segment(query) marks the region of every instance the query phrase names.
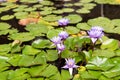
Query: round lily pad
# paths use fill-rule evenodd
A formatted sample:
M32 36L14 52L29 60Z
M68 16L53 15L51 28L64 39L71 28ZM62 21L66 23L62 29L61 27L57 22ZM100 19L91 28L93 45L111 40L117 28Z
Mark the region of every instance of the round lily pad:
M62 18L62 16L50 15L46 15L48 16L43 17L43 20L50 21L56 21Z
M2 22L0 24L0 30L5 30L11 27L12 26L6 23Z
M80 30L78 28L71 26L67 26L69 27L65 27L65 30L70 34L75 34L79 32Z
M36 37L31 34L32 33L25 32L21 33L17 33L9 35L9 38L13 40L28 41L29 41L35 38Z
M28 7L30 8L25 8L24 11L35 11L36 9L37 8Z
M62 11L65 12L70 13L68 12L73 12L75 10L71 8L63 8Z
M49 1L41 1L40 4L49 6L54 4L52 3L54 2Z
M67 3L69 4L64 4L65 7L72 7L74 5L71 3Z
M84 8L76 10L77 13L86 14L91 12L86 8Z
M14 15L5 15L1 17L1 20L9 20L14 18Z
M71 24L77 23L81 21L82 21L82 17L79 15L75 14L71 14L65 17L69 19Z
M23 19L28 17L28 12L18 12L13 15L15 15L17 19Z
M63 10L53 10L52 12L55 14L62 14L63 12Z

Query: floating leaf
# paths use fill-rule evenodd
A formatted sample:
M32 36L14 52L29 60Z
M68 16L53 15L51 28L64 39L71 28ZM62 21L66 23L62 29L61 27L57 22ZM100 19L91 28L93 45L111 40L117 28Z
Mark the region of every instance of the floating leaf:
M46 65L39 66L35 66L30 68L28 71L31 75L33 77L35 77L40 76L42 71L46 69L45 68L49 65L44 64Z
M46 27L49 25L41 24L30 24L28 25L27 25L25 29L28 31L30 31L30 33L36 36L38 36L44 33L47 33L48 32L48 28Z
M22 32L24 33L18 33L9 35L9 38L15 40L25 41L29 41L35 38L32 34L27 32Z
M86 23L79 23L75 26L77 26L77 28L85 30L90 30L91 27Z
M53 30L49 30L47 34L47 37L50 39L56 36L58 36L58 33L63 30L51 29Z
M12 15L5 15L1 17L1 20L9 20L14 18L14 16Z
M11 27L9 24L2 22L0 24L0 30L5 30Z
M33 62L35 63L33 64L46 64L47 59L46 58L46 52L42 51L38 54L37 54Z
M58 59L58 52L55 50L47 50L46 57L48 61L54 61Z
M62 16L50 15L46 15L48 16L43 17L43 20L50 21L56 21L62 18Z
M103 17L99 17L97 18L88 20L88 22L87 23L92 26L99 26L103 28L105 32L113 32L113 30L114 26L108 18ZM108 27L109 27L109 28L108 29Z
M24 55L22 55L21 58L18 63L18 66L30 66L34 64L33 59L34 61L34 56Z
M67 26L69 27L65 27L65 30L70 34L75 34L79 32L80 30L78 28L71 26Z
M39 39L35 40L32 44L33 47L38 48L48 48L52 45L50 41L48 40L42 39Z
M71 24L77 23L81 21L82 21L82 20L81 16L80 16L76 14L71 14L67 16L64 18L68 18L69 19Z
M86 14L91 12L86 8L84 8L76 10L77 13Z
M35 55L39 53L40 51L41 53L41 51L32 47L32 46L27 45L23 48L22 52L23 54L30 55Z
M105 41L104 41L101 46L101 49L104 49L115 50L119 48L118 41L114 39L109 39Z
M74 12L74 9L70 8L63 8L62 11L66 13Z
M45 77L49 77L54 75L58 72L57 67L53 66L54 65L49 65L48 67L41 72L41 76Z

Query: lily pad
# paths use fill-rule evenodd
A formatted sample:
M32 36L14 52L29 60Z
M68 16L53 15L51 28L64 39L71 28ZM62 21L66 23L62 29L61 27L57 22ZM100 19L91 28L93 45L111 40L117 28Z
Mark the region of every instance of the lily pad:
M115 50L119 48L118 41L114 39L109 39L105 41L104 41L101 46L101 49L104 49Z
M69 19L71 24L74 24L79 22L82 21L82 17L76 14L71 14L67 16L66 17L64 17Z
M36 37L31 34L32 33L25 32L21 33L17 33L9 35L9 38L13 40L19 40L24 42L25 41L29 41L35 38Z
M22 52L23 54L30 55L35 55L39 53L40 51L41 53L41 51L32 47L32 46L27 45L23 48Z
M75 26L77 26L77 28L85 30L90 30L91 27L86 23L79 23Z
M1 17L1 20L9 20L14 18L14 15L5 15Z
M84 8L76 10L77 13L86 14L91 12L88 10L89 9Z
M49 29L45 26L48 26L44 24L31 24L27 25L25 29L28 31L30 31L30 33L36 36L38 36L44 33L47 33Z
M48 16L43 17L43 20L50 21L56 21L62 18L62 16L50 15L46 15Z
M79 32L80 30L78 28L71 26L67 26L69 27L65 27L65 30L70 34L75 34Z
M32 44L33 47L38 48L49 48L51 46L51 42L48 40L42 39L39 39L35 40Z
M74 12L74 9L70 8L63 8L62 11L66 13Z
M99 17L97 18L96 18L88 20L88 22L87 23L92 26L99 26L103 27L104 31L107 32L113 32L114 25L110 22L112 21L105 17ZM109 28L108 29L108 27L109 27Z
M9 24L2 22L0 24L0 30L5 30L11 27Z
M53 2L49 1L41 1L40 4L48 6L53 5Z

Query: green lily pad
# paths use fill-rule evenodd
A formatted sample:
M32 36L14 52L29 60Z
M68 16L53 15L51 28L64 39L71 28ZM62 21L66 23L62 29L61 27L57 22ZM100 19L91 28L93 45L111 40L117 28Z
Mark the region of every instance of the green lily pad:
M9 63L13 66L18 66L18 63L22 56L20 55L15 55L11 57L6 61Z
M36 37L31 34L32 33L25 32L21 33L17 33L9 35L9 38L13 40L28 41L29 41L35 38Z
M23 48L22 52L23 54L30 55L35 55L39 53L40 52L42 51L37 49L36 49L31 46L27 45Z
M35 77L40 76L42 71L46 69L45 68L49 65L44 64L46 65L38 66L31 67L28 71L28 73L31 74L32 77ZM41 80L41 79L40 78L40 80Z
M47 61L46 56L46 52L42 51L40 53L36 55L35 59L33 61L35 65L40 64L46 64Z
M48 61L54 61L58 59L58 52L55 50L47 50L46 57Z
M47 34L47 37L50 39L56 36L58 36L58 33L63 30L51 29L53 30L49 30Z
M4 52L8 53L11 49L11 45L9 44L1 44L0 47L0 52Z
M44 10L45 11L40 11L40 14L43 15L48 15L52 13L52 11Z
M14 16L12 15L4 15L6 16L2 16L1 19L2 20L9 20L14 18Z
M67 16L66 17L64 17L69 19L71 24L74 24L79 22L82 21L82 17L76 14L71 14Z
M69 27L65 27L65 30L70 34L75 34L79 32L80 30L78 28L71 26L67 26Z
M25 3L37 3L39 1L35 0L28 0L30 1L26 0L20 0L20 2Z
M49 1L41 1L40 4L48 6L53 5L53 2Z
M83 7L87 9L92 9L97 5L93 3L87 3L89 4L84 4Z
M43 20L48 21L56 21L62 18L62 16L50 15L46 15L48 16L43 17Z
M15 15L17 19L23 19L28 17L28 12L17 12L13 14Z
M39 39L35 40L32 44L33 47L38 48L49 48L51 46L51 42L48 40L42 39Z
M89 9L85 8L80 9L76 10L77 13L85 14L90 13Z
M0 30L5 30L11 27L9 24L2 22L0 24Z
M109 39L105 41L104 41L101 46L101 50L102 49L115 50L119 48L118 41L114 39Z
M37 9L35 8L29 7L31 8L25 8L24 11L35 11Z
M33 59L34 61L34 56L24 55L22 55L18 63L18 66L30 66L34 64Z
M53 10L52 12L55 14L62 14L63 12L63 10Z
M99 17L97 18L96 18L88 20L88 22L87 23L92 26L101 26L104 30L106 32L113 32L114 25L110 22L112 21L107 18L103 17ZM109 28L108 29L108 27L109 27Z
M30 33L36 36L38 36L44 33L47 33L49 29L48 30L47 25L43 24L28 24L25 29L28 31L30 31Z
M79 2L84 3L89 3L93 1L94 0L82 0Z
M66 13L74 12L74 9L70 8L63 8L62 11Z
M90 30L91 27L86 23L79 23L75 26L77 26L77 28L84 30Z
M76 3L74 3L74 6L83 6L84 4L80 2Z
M71 3L67 3L69 4L64 4L65 7L72 7L74 5Z

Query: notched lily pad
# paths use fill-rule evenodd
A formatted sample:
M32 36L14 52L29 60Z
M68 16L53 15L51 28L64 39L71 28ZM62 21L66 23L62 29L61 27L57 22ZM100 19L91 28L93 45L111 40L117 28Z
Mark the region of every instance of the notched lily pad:
M12 26L6 23L2 22L0 24L0 30L5 30L11 27Z
M29 41L35 38L36 37L31 34L32 33L25 32L21 33L17 33L9 35L9 38L13 40L28 41Z
M82 21L82 17L76 14L72 14L65 17L69 19L71 24L74 24L79 22Z
M5 15L1 17L1 20L9 20L14 18L14 15Z

